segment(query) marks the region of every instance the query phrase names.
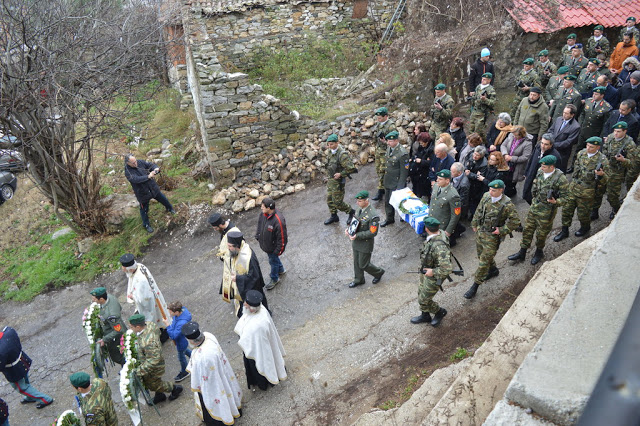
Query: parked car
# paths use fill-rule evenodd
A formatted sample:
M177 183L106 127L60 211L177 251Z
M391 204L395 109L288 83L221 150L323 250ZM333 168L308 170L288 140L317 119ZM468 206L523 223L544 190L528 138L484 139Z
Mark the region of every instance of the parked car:
M0 204L2 204L6 201L12 198L17 187L17 177L13 173L6 171L0 171Z
M26 164L23 160L22 154L20 152L13 150L0 150L0 171L21 171L26 169Z

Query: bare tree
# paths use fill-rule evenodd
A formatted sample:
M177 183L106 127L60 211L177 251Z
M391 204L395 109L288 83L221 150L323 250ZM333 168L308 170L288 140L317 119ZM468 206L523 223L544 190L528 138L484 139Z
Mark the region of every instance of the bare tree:
M23 149L31 174L44 194L51 200L58 217L81 234L105 233L105 213L109 206L101 199L99 173L93 160L95 141L115 136L122 128L122 121L131 102L139 100L146 84L156 79L164 80L164 53L163 27L159 19L159 4L147 1L91 0L0 0L0 130L12 134L23 141Z

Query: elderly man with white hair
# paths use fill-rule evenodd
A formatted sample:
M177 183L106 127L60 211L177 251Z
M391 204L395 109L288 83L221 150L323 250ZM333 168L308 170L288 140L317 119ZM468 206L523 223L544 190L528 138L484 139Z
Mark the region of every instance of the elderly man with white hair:
M453 157L448 154L448 148L446 144L442 143L436 145L434 151L435 156L432 161L430 166L429 173L429 178L431 182L431 186L433 187L437 179L437 173L445 169L449 170L451 166L455 161Z

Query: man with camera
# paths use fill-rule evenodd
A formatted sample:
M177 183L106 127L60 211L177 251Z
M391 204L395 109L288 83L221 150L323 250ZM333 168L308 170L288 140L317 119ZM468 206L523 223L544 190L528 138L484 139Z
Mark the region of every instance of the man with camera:
M434 101L429 111L429 115L431 119L431 125L429 129L429 133L432 139L436 140L440 134L445 132L449 127L449 125L453 117L453 111L455 103L452 97L446 93L446 84L440 83L434 87L435 95Z
M537 73L534 69L534 58L527 58L522 62L523 66L523 69L516 78L516 86L515 84L516 93L511 110L511 116L515 116L518 108L523 98L527 97L531 88L534 87L542 88L540 79Z
M148 215L150 199L155 199L163 205L168 213L176 214L175 210L167 198L160 190L154 178L160 173L159 167L152 163L142 160L138 160L130 153L125 156L125 176L131 184L137 199L140 204L140 212L143 224L147 232L151 233L154 231L150 224Z
M538 53L538 60L535 64L535 70L540 78L541 82L541 87L545 88L547 85L551 77L557 73L557 67L554 63L549 60L549 53L546 48Z
M602 54L608 57L610 49L610 43L608 39L603 35L604 29L603 25L598 25L594 27L593 34L588 40L586 44L586 52L587 57L591 58L595 58L598 54Z
M475 88L474 93L471 97L471 101L473 108L470 118L471 123L470 128L471 133L475 132L483 136L484 136L487 125L487 117L492 113L496 100L496 93L491 83L493 77L492 73L487 72L482 75L481 83Z

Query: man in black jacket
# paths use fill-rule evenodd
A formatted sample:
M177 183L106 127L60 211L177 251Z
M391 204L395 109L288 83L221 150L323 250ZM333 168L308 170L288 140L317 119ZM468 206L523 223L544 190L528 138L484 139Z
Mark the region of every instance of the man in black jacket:
M630 76L629 81L623 84L618 90L621 101L622 100L633 99L636 103L636 108L638 103L640 103L640 70L635 70ZM639 111L635 109L631 112L638 118Z
M531 204L532 200L532 189L533 183L540 165L539 160L545 156L550 155L554 155L559 163L561 160L561 154L553 147L554 141L553 135L549 133L545 133L541 138L540 143L536 145L529 159L525 172L525 180L523 188L523 193L522 197L527 203Z
M621 102L617 111L612 111L602 131L601 136L604 139L613 132L613 126L618 122L623 121L627 123L628 129L627 134L635 141L637 141L640 130L640 125L637 119L632 113L636 106L636 102L631 99L626 99Z
M481 83L482 75L486 73L491 73L492 76L490 84L493 85L495 77L494 66L492 62L490 62L490 52L488 48L483 48L481 52L481 56L471 67L469 75L469 96L473 96L475 88Z
M160 190L154 178L161 170L153 163L142 160L137 160L133 155L129 154L125 156L125 176L131 184L137 199L140 204L140 212L144 228L150 233L154 231L150 225L148 215L150 199L155 199L163 205L169 213L174 214L176 213L168 199Z
M288 239L286 222L280 211L276 210L275 201L270 198L264 198L261 204L261 209L262 213L259 217L256 234L256 239L259 243L261 249L267 254L271 268L270 276L271 280L265 287L266 291L272 289L279 281L279 277L287 272L286 271L279 257L284 252Z
M577 111L576 105L571 104L567 104L564 108L561 116L556 119L548 130L548 133L552 134L555 141L554 146L562 157L559 163L558 168L564 172L567 172L568 161L573 147L577 144L581 129L580 125L575 118Z

